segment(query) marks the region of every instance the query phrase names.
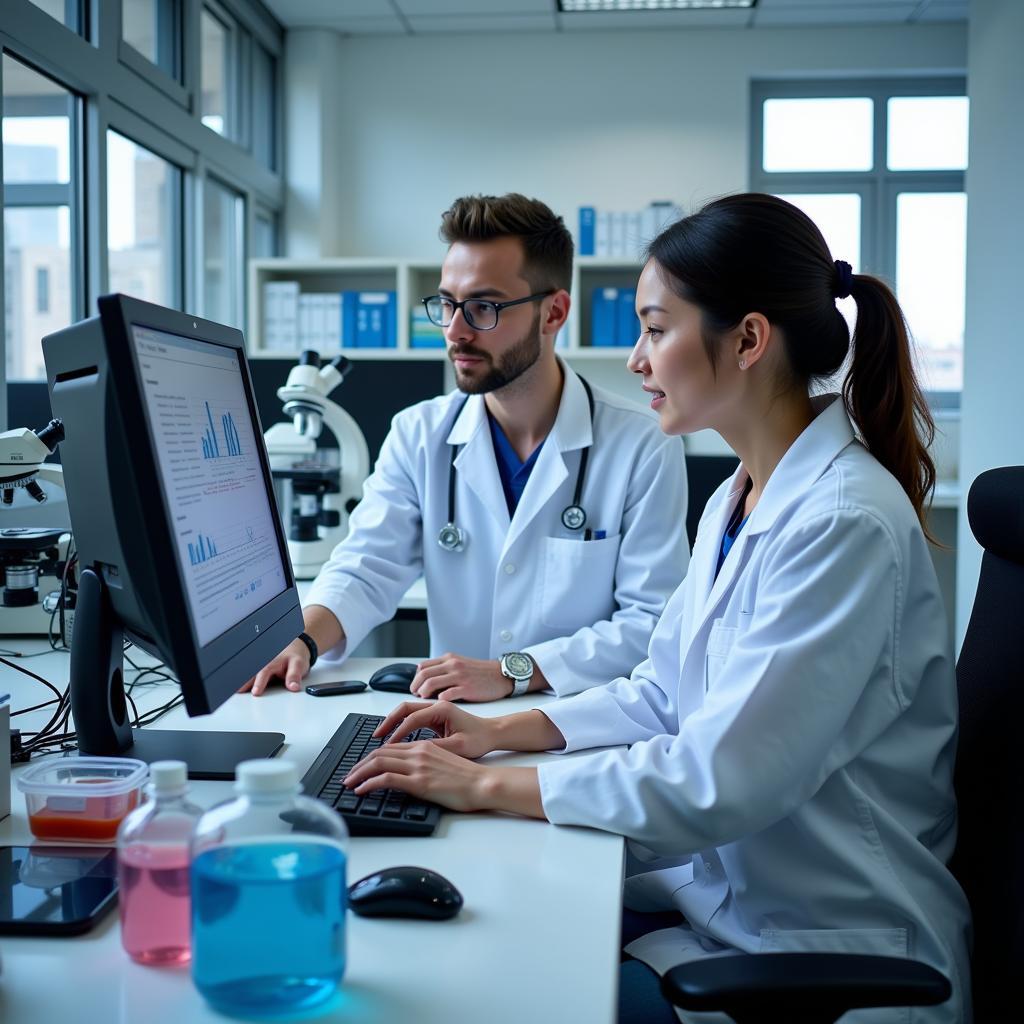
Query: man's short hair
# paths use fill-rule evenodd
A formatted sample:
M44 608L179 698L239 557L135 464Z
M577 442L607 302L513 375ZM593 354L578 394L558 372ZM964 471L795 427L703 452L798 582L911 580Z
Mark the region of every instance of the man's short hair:
M573 240L561 217L556 215L544 202L516 193L510 193L500 197L477 195L456 199L442 217L441 238L448 244L485 242L505 237L517 237L523 245L524 257L522 274L535 292L550 289L570 290L574 247Z

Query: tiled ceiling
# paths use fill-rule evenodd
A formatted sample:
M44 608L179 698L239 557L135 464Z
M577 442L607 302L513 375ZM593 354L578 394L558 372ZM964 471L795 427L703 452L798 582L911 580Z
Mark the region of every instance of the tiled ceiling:
M459 32L569 32L598 29L688 28L699 27L737 28L862 25L967 21L969 0L759 0L753 9L737 9L558 14L556 0L262 0L286 28L313 27L329 28L346 34L412 35Z

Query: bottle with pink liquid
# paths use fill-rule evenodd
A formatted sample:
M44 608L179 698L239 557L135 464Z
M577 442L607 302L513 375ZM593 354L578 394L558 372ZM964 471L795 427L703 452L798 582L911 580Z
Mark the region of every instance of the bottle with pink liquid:
M191 957L189 843L193 828L203 811L187 801L187 765L180 761L160 761L150 765L149 801L126 816L118 831L118 873L122 944L129 955L138 962L150 965L186 963Z

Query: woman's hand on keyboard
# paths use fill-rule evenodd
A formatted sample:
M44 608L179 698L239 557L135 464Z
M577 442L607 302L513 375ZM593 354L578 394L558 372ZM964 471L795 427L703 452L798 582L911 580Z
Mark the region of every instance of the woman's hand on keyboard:
M449 702L422 703L407 701L399 705L387 716L374 733L375 737L391 736L382 749L388 749L421 728L432 729L438 737L428 742L442 749L466 758L476 759L498 748L494 719L480 718Z
M388 743L375 750L358 763L344 780L344 785L360 796L379 789L398 789L420 799L432 801L454 810L465 811L483 810L486 806L487 776L495 771L440 747L437 741L415 741L408 743Z

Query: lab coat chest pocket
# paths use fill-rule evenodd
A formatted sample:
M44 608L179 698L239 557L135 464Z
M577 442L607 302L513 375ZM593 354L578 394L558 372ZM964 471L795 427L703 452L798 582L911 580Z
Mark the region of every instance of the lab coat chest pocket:
M615 575L620 535L586 542L581 538L545 538L541 594L541 618L550 627L575 631L610 617L615 609L614 595Z
M725 626L720 618L714 622L707 641L705 660L705 692L708 692L717 681L727 658L740 631L738 626Z

